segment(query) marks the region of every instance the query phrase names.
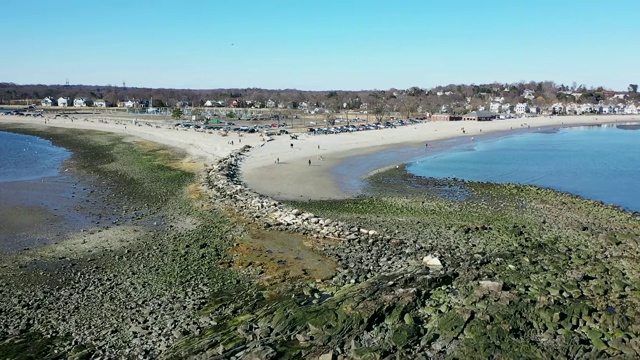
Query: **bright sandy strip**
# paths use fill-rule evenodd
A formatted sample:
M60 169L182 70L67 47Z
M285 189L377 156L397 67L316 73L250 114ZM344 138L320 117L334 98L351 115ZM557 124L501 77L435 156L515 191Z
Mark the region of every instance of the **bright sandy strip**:
M280 199L336 199L352 196L338 187L332 169L345 159L397 147L423 145L429 142L463 136L474 136L526 127L561 126L640 121L640 115L619 116L576 116L542 117L491 121L487 122L464 121L446 122L442 121L421 123L392 129L375 130L329 135L300 134L297 140L292 140L288 135L275 136L273 141L264 142L264 138L257 134L246 134L242 136L232 133L224 137L215 132L209 133L192 130L176 130L171 122L164 125L133 125L133 120L109 119L104 116L74 115L73 120L60 118L48 120L47 126L98 130L123 134L136 138L155 142L185 150L195 162L210 163L245 145L254 147L241 167L242 177L247 185L260 193ZM13 116L0 116L0 123L30 123L44 125L44 119Z
M279 199L297 200L318 199L338 199L354 195L345 192L337 186L337 177L331 170L346 158L368 154L397 147L421 145L437 140L448 139L463 136L471 136L510 130L525 127L561 126L634 121L640 120L640 116L563 116L561 117L541 117L490 121L486 122L466 121L456 121L452 122L438 121L398 127L394 129L373 130L329 135L314 135L305 134L295 140L282 136L260 148L254 149L241 167L242 177L246 184L258 192ZM279 165L275 163L277 157L280 161ZM463 135L462 128L466 129Z

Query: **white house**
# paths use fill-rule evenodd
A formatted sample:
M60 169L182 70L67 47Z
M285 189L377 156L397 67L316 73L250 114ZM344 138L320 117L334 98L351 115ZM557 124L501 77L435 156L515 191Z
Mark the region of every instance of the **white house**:
M629 104L631 105L626 106L624 110L624 113L627 114L633 114L635 115L640 113L640 109L634 104Z
M222 101L217 101L207 100L204 104L205 107L224 107L225 105L226 104Z
M93 102L93 106L96 107L106 108L107 106L107 101L103 99L98 99Z
M268 108L275 108L276 106L276 102L270 99L269 98L266 102L265 106Z
M50 97L46 97L46 98L42 100L41 105L44 107L50 107L55 105L56 101L56 100Z
M609 105L603 105L599 107L599 112L602 114L609 114L614 112L613 107Z
M73 106L76 107L85 107L87 99L83 98L75 98L73 102Z
M579 113L580 109L580 107L575 103L569 103L565 108L565 112L570 115L576 115Z
M527 113L529 109L529 105L525 103L517 103L515 107L515 113L519 115Z
M502 104L498 102L492 102L490 105L490 111L496 113L498 113L502 111Z
M128 101L120 102L119 101L118 107L122 107L131 108L136 107L138 104L138 102L134 100L126 100Z
M525 89L523 93L523 97L526 99L530 99L530 100L535 98L535 91L530 89Z
M588 104L582 104L580 107L580 108L579 112L583 114L589 114L594 112L595 110L594 105L592 104L586 103Z
M534 106L529 106L529 113L532 114L541 114L541 108L537 106L533 105Z
M564 114L565 112L565 106L561 103L556 103L551 106L551 109L552 113L557 114Z
M67 107L68 105L68 98L59 97L57 101L59 107Z

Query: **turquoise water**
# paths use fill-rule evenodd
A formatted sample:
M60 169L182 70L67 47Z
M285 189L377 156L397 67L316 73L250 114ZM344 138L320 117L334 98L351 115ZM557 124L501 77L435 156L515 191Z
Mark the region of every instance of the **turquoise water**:
M487 182L528 184L549 188L616 205L634 211L640 211L640 129L636 126L569 127L555 131L520 134L487 141L470 142L455 147L447 151L418 159L408 164L407 168L409 172L419 176L441 178L458 178L467 180Z
M71 153L66 149L52 145L50 141L33 136L3 132L0 131L0 183L7 182L33 180L55 175L59 174L59 170L62 162L70 157Z

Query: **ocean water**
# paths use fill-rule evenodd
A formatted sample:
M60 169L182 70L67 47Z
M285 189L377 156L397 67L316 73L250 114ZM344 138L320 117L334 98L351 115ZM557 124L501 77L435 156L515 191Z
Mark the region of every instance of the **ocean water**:
M19 181L34 180L59 174L61 163L70 157L71 153L66 149L52 145L50 141L33 136L3 132L0 131L0 183Z
M640 127L636 125L612 125L565 128L553 131L544 131L508 136L486 141L470 141L443 152L420 158L408 164L407 169L410 173L423 177L446 178L457 178L475 181L526 184L549 188L616 205L632 211L640 211Z

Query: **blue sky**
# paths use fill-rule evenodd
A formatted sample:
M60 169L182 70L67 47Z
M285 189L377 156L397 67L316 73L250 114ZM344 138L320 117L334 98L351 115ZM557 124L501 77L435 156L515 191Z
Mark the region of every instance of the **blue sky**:
M0 23L5 51L0 57L0 82L62 84L68 79L71 84L119 85L124 80L128 86L207 89L256 87L274 89L294 88L308 90L344 89L349 90L420 87L425 88L454 83L482 83L550 80L567 84L576 83L625 90L628 84L640 82L638 28L640 21L640 0L568 0L402 1L354 0L210 1L114 0L105 2L33 0L2 0L2 19Z

